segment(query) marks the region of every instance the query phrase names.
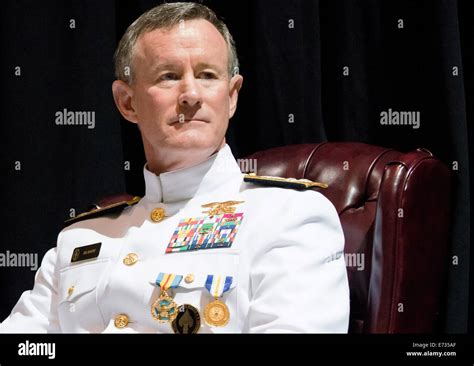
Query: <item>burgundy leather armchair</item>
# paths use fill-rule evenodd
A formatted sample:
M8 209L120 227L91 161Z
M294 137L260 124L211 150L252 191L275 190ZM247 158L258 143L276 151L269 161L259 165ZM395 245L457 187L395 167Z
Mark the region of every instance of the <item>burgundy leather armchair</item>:
M350 289L351 305L349 333L429 333L438 331L439 322L446 282L449 243L451 174L447 166L435 158L429 151L422 149L404 153L381 147L359 143L328 143L291 145L258 152L248 157L257 161L257 174L285 177L304 178L328 184L328 188L318 190L333 203L339 214L345 237L345 253ZM124 200L130 200L132 196L124 194L106 197L93 208L98 208Z
M304 178L328 184L329 188L320 190L335 206L339 214L345 236L345 256L349 280L351 301L350 326L348 330L352 333L425 333L438 331L440 312L442 308L448 260L450 213L450 190L451 176L448 167L438 160L427 150L421 148L406 154L389 149L360 143L321 143L286 146L262 151L247 157L256 159L258 175Z

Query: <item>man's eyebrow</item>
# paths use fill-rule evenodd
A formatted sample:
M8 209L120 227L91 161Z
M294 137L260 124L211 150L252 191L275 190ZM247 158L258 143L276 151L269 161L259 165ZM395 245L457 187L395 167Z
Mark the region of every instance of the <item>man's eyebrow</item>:
M211 68L216 70L218 71L222 71L221 67L215 64L204 62L199 62L196 66L201 69L207 68Z
M175 63L171 62L162 62L164 63L159 63L151 67L152 72L155 73L156 73L164 69L175 69L180 66L179 65Z
M151 67L151 69L153 73L157 73L165 69L175 70L175 69L180 67L180 65L175 62L163 62L155 65ZM222 68L215 64L204 62L200 62L196 64L196 68L201 69L210 68L215 70L220 73L224 71Z

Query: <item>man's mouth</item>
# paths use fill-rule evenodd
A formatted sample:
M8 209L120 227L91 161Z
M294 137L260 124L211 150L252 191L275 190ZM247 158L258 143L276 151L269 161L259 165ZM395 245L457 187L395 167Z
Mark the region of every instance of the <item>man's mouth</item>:
M182 124L192 122L201 122L208 123L209 121L203 119L197 118L181 118L173 120L170 124Z

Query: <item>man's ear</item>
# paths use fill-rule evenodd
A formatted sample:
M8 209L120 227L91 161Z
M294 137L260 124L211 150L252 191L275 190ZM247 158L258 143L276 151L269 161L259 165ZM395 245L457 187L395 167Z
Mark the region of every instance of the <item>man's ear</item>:
M230 105L229 112L229 120L233 116L236 110L237 106L238 94L242 86L243 82L243 76L239 74L235 75L234 75L230 81L229 94Z
M133 90L128 84L121 80L115 80L112 85L112 90L114 98L115 103L119 111L125 119L133 123L137 123L138 121L137 114L132 104Z

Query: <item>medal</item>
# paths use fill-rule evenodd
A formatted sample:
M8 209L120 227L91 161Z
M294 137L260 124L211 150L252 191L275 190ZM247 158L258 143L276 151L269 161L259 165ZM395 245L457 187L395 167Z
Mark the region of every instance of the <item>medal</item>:
M177 315L177 310L178 306L166 292L162 290L158 299L153 304L151 310L152 317L160 322L160 323L171 322L174 320Z
M160 288L160 295L158 299L154 302L151 308L151 314L153 318L161 323L172 322L177 317L178 313L178 306L168 294L166 291L170 288L174 288L178 287L183 277L179 275L160 273L156 279L156 283Z
M226 304L216 298L215 300L211 302L205 307L204 312L204 316L205 320L208 325L217 327L224 326L228 323L230 319L230 315L229 310Z
M178 311L176 318L172 321L172 328L175 334L194 334L198 332L200 328L201 324L200 316L198 311L194 306L187 304L179 306Z
M230 319L230 314L229 309L225 303L219 299L223 294L229 290L233 280L232 276L227 276L223 282L222 276L218 276L208 275L205 286L206 288L215 299L207 305L204 310L204 316L205 322L209 325L218 327L227 325Z

